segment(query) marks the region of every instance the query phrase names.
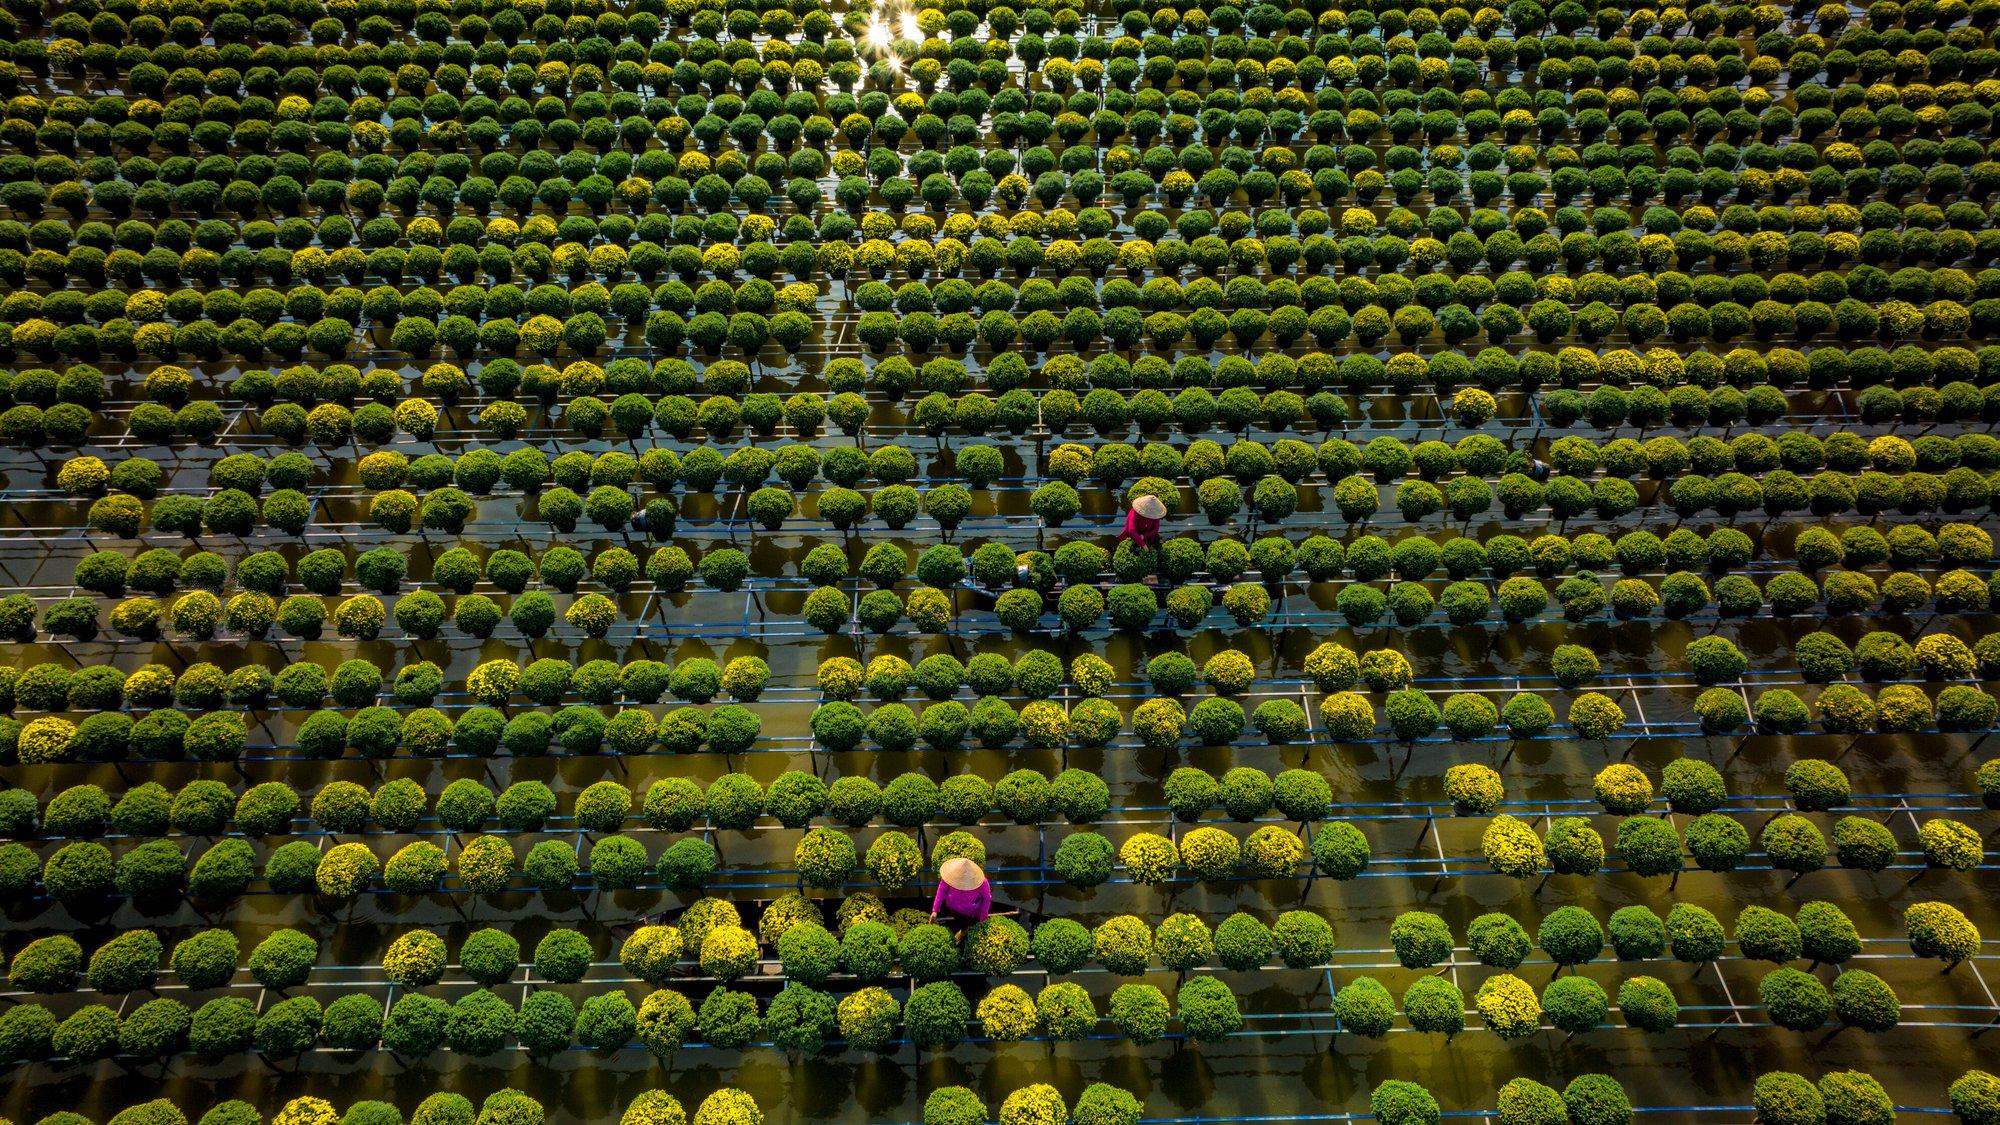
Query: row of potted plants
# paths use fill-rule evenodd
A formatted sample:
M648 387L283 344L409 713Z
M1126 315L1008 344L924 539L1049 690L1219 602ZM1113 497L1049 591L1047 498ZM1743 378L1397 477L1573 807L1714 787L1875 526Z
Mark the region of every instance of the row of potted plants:
M1160 809L1137 804L1114 809L1106 783L1086 770L1070 766L1051 778L1037 769L1017 768L993 783L969 772L934 781L926 774L909 770L879 784L864 773L824 780L806 771L789 770L766 786L748 774L730 773L703 786L682 777L654 782L641 795L612 780L598 781L569 795L569 812L559 812L558 786L531 780L513 782L497 793L483 780L460 777L433 795L410 778L381 783L373 792L351 781L332 781L303 796L284 782L245 783L240 789L213 778L193 781L172 792L155 781L131 786L114 796L93 783L70 785L41 801L32 790L12 789L0 804L0 834L20 840L181 835L260 838L298 833L343 836L576 830L602 833L642 827L672 833L804 828L820 822L856 829L883 821L906 830L979 825L998 815L1002 824L1097 824L1115 812L1128 819L1158 815ZM1219 778L1194 766L1173 769L1161 785L1166 809L1180 823L1199 823L1219 808L1237 823L1277 818L1306 825L1338 813L1327 776L1298 767L1272 775L1254 767L1234 766ZM1596 803L1607 813L1633 816L1662 801L1670 812L1699 817L1731 804L1727 785L1717 771L1699 759L1683 757L1667 763L1656 798L1652 780L1623 763L1601 769L1593 784ZM1847 806L1854 797L1846 773L1831 762L1805 758L1784 771L1786 796L1799 810L1824 811ZM1443 792L1453 816L1490 815L1508 804L1503 778L1492 767L1462 762L1443 771ZM2000 791L2000 769L1983 765L1974 778L1977 797L1989 804ZM1446 804L1413 802L1411 809L1434 813Z

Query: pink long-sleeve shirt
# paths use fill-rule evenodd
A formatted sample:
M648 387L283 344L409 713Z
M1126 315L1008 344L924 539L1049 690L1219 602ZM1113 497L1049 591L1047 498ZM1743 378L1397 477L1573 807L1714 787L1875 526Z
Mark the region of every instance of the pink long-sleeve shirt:
M1123 530L1119 534L1118 538L1131 540L1136 547L1145 548L1158 547L1160 540L1159 531L1161 520L1145 516L1134 509L1129 509Z
M957 889L942 881L938 883L933 905L933 913L947 913L976 922L985 920L990 914L992 903L992 887L989 879L974 890L966 891Z

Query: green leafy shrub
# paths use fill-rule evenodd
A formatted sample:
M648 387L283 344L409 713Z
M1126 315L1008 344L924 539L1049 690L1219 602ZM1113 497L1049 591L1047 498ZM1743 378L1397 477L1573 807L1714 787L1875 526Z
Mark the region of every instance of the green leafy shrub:
M1407 969L1427 968L1450 959L1454 944L1450 929L1443 919L1434 914L1418 911L1408 911L1397 916L1390 926L1390 941L1400 963Z
M1832 990L1835 1016L1844 1024L1872 1032L1884 1032L1900 1023L1901 1003L1892 987L1880 977L1864 970L1849 969L1835 978Z
M1826 841L1816 825L1802 816L1794 814L1784 814L1769 821L1760 833L1760 844L1776 868L1798 874L1805 874L1823 867L1828 856Z
M1954 1080L1949 1088L1949 1099L1952 1110L1965 1125L1989 1125L2000 1118L2000 1079L1987 1071L1972 1069Z
M1905 927L1912 950L1917 956L1939 959L1951 966L1975 953L1980 943L1979 931L1961 911L1947 904L1936 902L1921 902L1910 905L1904 912Z
M1834 835L1835 853L1842 866L1867 871L1882 871L1895 862L1898 846L1893 834L1879 822L1859 816L1848 816L1836 821Z
M1602 986L1586 977L1570 976L1554 979L1544 990L1541 1001L1553 1025L1568 1036L1597 1028L1604 1023L1609 1009L1609 1000Z
M1424 1087L1412 1082L1391 1079L1376 1086L1370 1095L1370 1110L1376 1120L1384 1125L1436 1125L1441 1119L1441 1111L1435 1097Z
M1417 979L1404 991L1402 1006L1412 1028L1424 1032L1444 1034L1448 1039L1464 1029L1465 998L1459 988L1445 977L1425 976Z
M1629 1125L1633 1118L1633 1109L1628 1096L1620 1084L1610 1076L1599 1074L1585 1074L1574 1078L1564 1089L1562 1097L1572 1125Z
M1321 824L1313 838L1310 851L1314 865L1320 871L1338 880L1351 879L1365 869L1371 857L1371 848L1364 834L1353 825L1340 820Z
M1829 1125L1887 1125L1896 1118L1894 1103L1876 1078L1857 1071L1836 1071L1827 1073L1819 1080L1818 1089Z
M986 1105L972 1090L961 1086L942 1086L935 1089L927 1096L923 1110L923 1125L985 1125L989 1119Z
M1656 1033L1670 1030L1678 1024L1679 1005L1670 988L1663 982L1651 976L1634 976L1621 981L1617 997L1618 1007L1628 1025L1643 1031Z
M1394 1000L1386 989L1371 977L1359 976L1347 983L1335 994L1334 1009L1342 1029L1371 1038L1380 1038L1393 1027L1396 1011Z
M1224 982L1218 978L1203 976L1184 981L1176 995L1176 1004L1182 1025L1191 1039L1203 1043L1217 1042L1240 1029L1243 1020L1235 996Z
M1833 1001L1825 986L1815 977L1795 969L1779 968L1765 975L1759 985L1759 996L1774 1024L1791 1030L1808 1031L1821 1027L1832 1014Z
M1526 1078L1514 1078L1502 1086L1497 1096L1496 1115L1503 1125L1567 1125L1570 1116L1561 1094L1553 1088Z
M955 985L942 980L918 986L911 993L903 1012L905 1030L912 1043L920 1047L939 1047L952 1045L963 1039L972 1014L971 1006L964 993Z

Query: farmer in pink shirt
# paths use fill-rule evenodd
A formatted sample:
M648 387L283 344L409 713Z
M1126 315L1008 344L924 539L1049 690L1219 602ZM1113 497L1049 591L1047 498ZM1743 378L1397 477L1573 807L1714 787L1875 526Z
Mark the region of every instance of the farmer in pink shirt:
M1166 506L1159 497L1148 494L1137 497L1128 512L1124 526L1116 539L1130 539L1136 549L1154 549L1160 545L1160 525L1166 514Z
M979 865L970 859L960 857L947 860L940 869L940 877L930 917L932 922L940 922L959 937L973 925L986 919L992 909L992 886Z

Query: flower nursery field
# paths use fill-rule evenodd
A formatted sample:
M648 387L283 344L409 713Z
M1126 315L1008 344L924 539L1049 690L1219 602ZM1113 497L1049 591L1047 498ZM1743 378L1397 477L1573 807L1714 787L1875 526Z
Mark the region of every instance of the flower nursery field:
M0 637L0 1116L23 1125L847 1125L1168 1125L1476 1117L1511 1125L1757 1120L1773 1125L2000 1120L1992 834L2000 798L1994 513L2000 510L1999 0L1592 8L1563 3L918 0L879 8L767 0L0 0ZM925 916L941 863L980 860L1003 912L956 943ZM1139 495L1168 505L1157 548L1113 539Z

